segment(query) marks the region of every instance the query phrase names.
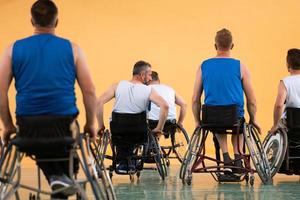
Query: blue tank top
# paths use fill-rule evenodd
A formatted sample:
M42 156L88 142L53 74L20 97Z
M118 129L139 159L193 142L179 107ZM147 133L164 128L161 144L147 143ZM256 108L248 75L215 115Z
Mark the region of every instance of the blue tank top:
M74 86L76 78L76 71L71 43L67 40L58 37L52 34L39 34L15 42L13 46L12 57L12 63L13 75L15 79L16 95L16 115L19 116L46 115L76 115L78 111L76 104L76 100Z
M202 71L202 75L203 87L205 95L204 103L207 105L238 105L239 118L244 116L244 102L243 89L241 77L240 65L240 61L232 58L211 58L203 62L201 67Z

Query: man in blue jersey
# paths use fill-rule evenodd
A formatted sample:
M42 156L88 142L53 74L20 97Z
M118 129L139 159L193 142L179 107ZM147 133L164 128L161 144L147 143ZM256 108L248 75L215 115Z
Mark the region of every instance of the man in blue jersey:
M9 106L8 90L12 80L15 79L16 95L16 121L18 128L18 134L24 136L35 135L31 137L45 138L71 136L75 134L72 130L79 130L76 127L76 118L79 112L76 103L76 99L74 86L76 79L83 94L83 100L86 112L86 123L83 130L88 133L94 138L96 134L95 121L95 113L96 101L95 88L88 67L87 63L79 46L65 39L59 37L55 35L55 30L58 20L57 16L58 12L56 5L50 0L39 0L32 5L31 12L31 21L34 28L34 35L17 41L6 49L0 63L0 114L3 125L3 138L5 143L8 142L11 134L16 132L16 128L13 122ZM70 185L72 182L68 176L68 163L64 162L38 162L39 167L41 168L52 188L55 189ZM52 198L65 199L76 191L74 188L70 187L70 190L65 190L58 194L52 196Z
M245 93L247 101L247 108L250 118L249 123L253 124L258 130L260 133L260 128L257 123L256 118L256 100L252 86L249 71L245 65L244 65L238 60L231 57L231 50L234 46L232 42L232 36L230 31L226 29L218 31L215 38L215 47L217 52L217 56L204 61L198 69L196 76L192 101L192 106L196 127L200 126L201 97L204 90L205 95L204 104L213 106L236 105L238 108L238 116L242 124L244 120L244 102L243 93ZM232 160L228 154L227 141L227 135L223 133L219 132L215 134L223 153L223 158L225 163L231 163ZM237 137L239 134L232 134L232 142L234 149L234 155L235 159L239 159L240 157L238 146L243 147L243 136ZM243 161L239 160L233 163L236 166L241 167ZM240 174L240 170L232 170L238 174Z

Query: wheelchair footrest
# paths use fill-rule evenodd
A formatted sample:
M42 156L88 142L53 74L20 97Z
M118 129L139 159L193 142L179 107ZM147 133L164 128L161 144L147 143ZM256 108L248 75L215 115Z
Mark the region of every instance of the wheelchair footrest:
M239 182L241 181L240 176L238 176L234 174L230 173L231 174L222 174L218 173L216 174L219 182Z

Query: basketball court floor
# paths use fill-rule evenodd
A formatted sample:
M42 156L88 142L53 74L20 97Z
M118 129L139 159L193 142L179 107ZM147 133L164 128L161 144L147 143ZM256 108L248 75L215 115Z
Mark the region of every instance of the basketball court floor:
M183 185L179 176L180 165L178 161L172 160L171 165L168 170L169 174L165 181L162 181L156 171L146 170L143 171L139 180L135 177L134 183L129 180L129 176L123 175L118 175L114 174L112 179L116 194L118 200L137 200L148 199L159 200L163 199L170 200L187 200L192 199L199 200L203 199L207 200L216 199L220 200L227 199L240 200L257 199L259 200L264 199L281 200L300 199L300 181L299 176L290 176L278 174L273 178L273 185L263 185L256 174L253 188L244 182L238 183L218 183L208 174L197 174L193 175L192 186ZM36 184L36 168L32 161L26 159L22 165L22 182L28 184ZM27 191L21 190L20 192L22 199L28 199L29 194ZM43 186L48 187L46 182L43 180ZM50 198L46 196L42 196L42 200ZM76 199L73 197L69 199ZM90 199L94 199L91 196Z

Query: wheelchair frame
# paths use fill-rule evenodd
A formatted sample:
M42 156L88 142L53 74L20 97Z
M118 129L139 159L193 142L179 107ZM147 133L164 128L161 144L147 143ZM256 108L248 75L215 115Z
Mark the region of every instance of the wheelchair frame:
M245 145L243 148L243 155L240 151L241 158L232 160L232 162L240 160L244 160L245 167L242 168L230 165L220 160L220 154L218 144L215 138L216 158L214 158L205 155L205 142L209 132L212 130L208 127L197 127L192 136L183 162L182 163L180 171L180 178L182 179L182 183L190 185L192 181L192 173L210 173L217 182L228 182L224 180L219 180L220 174L225 172L225 168L231 168L239 169L244 171L240 180L234 182L240 182L244 180L248 183L249 179L249 172L250 174L250 185L254 185L254 172L258 172L259 175L263 183L268 183L271 181L269 167L265 154L263 150L256 130L250 125L244 124L244 130L243 135L250 154L245 154ZM205 165L205 160L215 161L216 165L210 166ZM250 157L256 169L256 170L251 167ZM241 148L238 146L239 152ZM240 129L237 127L237 131ZM232 131L235 128L231 128ZM256 148L253 148L254 144Z
M80 134L78 139L70 150L69 157L57 159L38 159L38 161L45 161L49 162L54 161L62 161L69 160L69 170L70 176L74 183L71 187L76 187L78 190L77 195L77 199L88 199L85 189L86 189L86 184L89 183L95 199L116 199L113 188L105 170L97 161L96 163L92 153L89 147L90 143L89 136L84 134ZM40 170L38 167L38 184L37 188L32 186L21 184L21 162L26 153L19 151L17 146L10 143L4 150L0 160L0 199L6 200L14 195L17 200L21 198L17 190L21 188L31 191L29 198L31 200L39 200L41 194L48 195L53 195L67 189L67 187L55 190L50 192L41 189L41 179ZM73 159L76 154L79 158L79 163L82 168L87 180L77 180L77 174L73 174ZM87 157L85 153L83 141L85 140ZM29 156L33 159L37 161L33 156ZM81 154L81 158L79 155L78 150ZM99 176L101 180L101 184L99 181Z
M132 182L134 181L134 175L136 175L138 179L139 178L142 170L157 170L162 180L164 180L167 175L167 172L165 159L162 155L162 151L157 139L149 130L148 133L148 143L146 144L136 144L134 151L135 155L131 158L127 160L129 164L132 160L136 161L140 160L140 161L139 165L135 171L129 171L125 174L116 172L116 148L115 150L116 145L113 144L111 138L111 134L109 130L105 130L103 134L99 140L102 141L100 146L99 144L98 147L100 155L96 156L100 159L104 159L104 158L112 160L112 164L108 167L110 179L111 178L113 177L113 172L114 170L117 174L124 175L129 175L131 183ZM148 149L148 145L151 141L154 146L154 148L155 152L151 151L151 157L153 157L155 161L156 165L156 168L152 167L151 168L147 167L144 167L145 159L149 158L150 157L146 155ZM109 145L110 145L112 151L112 155L107 155L106 153L108 144ZM106 156L101 156L101 155L105 155Z
M179 144L176 140L176 135L179 134L183 134L184 140L185 138L186 146L187 146L190 140L189 141L189 137L186 131L183 127L178 126L178 124L174 124L175 127L176 125L176 131L174 134L170 133L169 132L171 143L171 145L169 146L161 146L161 148L163 155L166 159L166 164L169 168L170 163L169 159L178 159L179 162L182 163L184 156L179 153L177 149L185 146L182 142L180 143ZM165 133L160 137L164 137ZM174 156L170 156L173 152ZM178 130L179 128L179 132Z

